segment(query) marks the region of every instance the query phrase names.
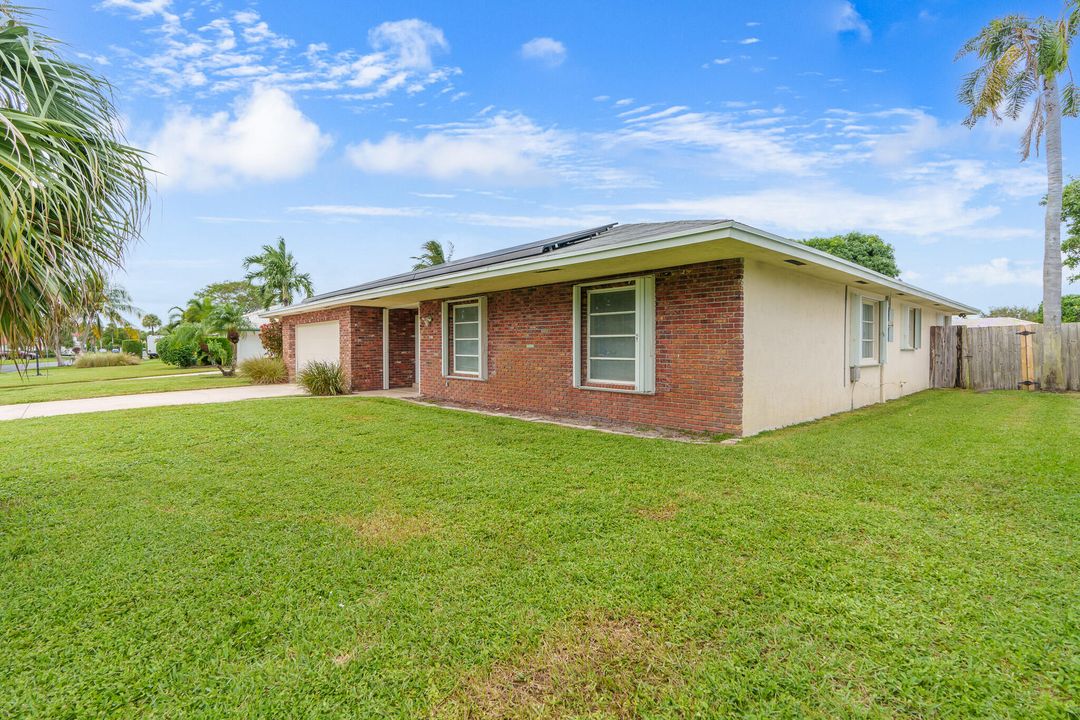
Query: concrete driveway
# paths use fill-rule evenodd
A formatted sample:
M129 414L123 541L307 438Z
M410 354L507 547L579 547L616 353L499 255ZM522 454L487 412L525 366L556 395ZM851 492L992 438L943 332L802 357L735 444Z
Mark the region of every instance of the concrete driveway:
M164 406L221 403L255 399L305 395L304 391L295 384L279 385L255 385L239 387L135 394L82 399L29 403L0 406L0 421L96 412Z

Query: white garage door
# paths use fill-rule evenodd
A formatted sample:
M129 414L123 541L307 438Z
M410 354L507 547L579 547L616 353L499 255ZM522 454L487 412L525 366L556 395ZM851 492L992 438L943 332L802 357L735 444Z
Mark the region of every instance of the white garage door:
M295 335L295 355L297 371L302 370L309 362L316 361L340 363L339 321L318 323L302 324L296 326Z

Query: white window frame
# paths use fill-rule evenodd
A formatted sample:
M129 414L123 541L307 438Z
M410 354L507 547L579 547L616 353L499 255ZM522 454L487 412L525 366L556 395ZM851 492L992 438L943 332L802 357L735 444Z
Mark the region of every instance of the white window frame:
M903 321L901 350L911 351L921 349L922 345L922 309L916 306L908 305L903 308L902 320Z
M655 278L651 276L640 276L578 284L573 287L573 337L572 350L573 372L573 388L614 392L649 394L655 392ZM591 376L591 364L585 355L588 351L588 334L583 335L582 318L582 299L584 294L586 321L585 333L589 332L590 319L588 297L595 292L620 291L633 289L635 293L635 381L594 380ZM586 377L583 383L581 368L583 363L586 368Z
M637 330L637 316L639 312L636 295L637 291L636 287L632 285L618 285L606 287L590 288L585 290L586 298L586 321L585 350L587 355L585 359L587 382L636 387L640 366L639 357L641 353L639 339L640 335ZM634 339L634 356L630 358L601 358L592 356L593 337L630 337ZM624 315L632 313L635 317L635 330L633 334L613 335L593 335L593 316ZM625 381L597 378L592 377L592 360L633 360L634 380ZM627 311L621 311L602 313L595 313L591 311L593 295L632 291L635 295L634 309Z
M881 318L881 302L872 298L863 296L859 300L858 306L859 310L858 323L859 330L858 355L859 364L863 366L879 364L880 352ZM871 306L871 337L867 338L866 329L867 322L865 312L867 306ZM864 346L867 341L873 342L871 355L866 356Z
M487 296L478 296L442 301L442 373L444 377L468 380L488 380L487 341ZM450 330L457 326L450 315L455 307L478 307L478 368L477 372L456 370L456 348L450 348ZM455 331L454 340L456 346L457 336Z

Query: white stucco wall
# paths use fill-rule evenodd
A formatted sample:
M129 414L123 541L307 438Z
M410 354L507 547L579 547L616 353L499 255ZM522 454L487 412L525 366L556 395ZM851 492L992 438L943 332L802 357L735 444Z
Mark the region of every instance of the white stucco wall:
M240 362L250 358L261 358L267 356L263 347L257 331L241 332L237 352L237 361Z
M890 296L894 326L884 365L862 366L860 380L849 382L850 324L850 297L859 288L814 278L799 272L748 259L744 277L743 435L814 419L923 390L929 384L929 327L943 322L942 316L929 306L920 304L923 310L921 347L917 350L901 350L901 304L911 304L909 298Z

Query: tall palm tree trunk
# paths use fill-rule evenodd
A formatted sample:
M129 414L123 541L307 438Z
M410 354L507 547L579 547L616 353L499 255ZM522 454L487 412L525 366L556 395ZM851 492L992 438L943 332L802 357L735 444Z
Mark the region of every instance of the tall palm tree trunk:
M1058 390L1063 386L1064 370L1062 354L1061 331L1062 260L1060 235L1061 229L1063 182L1062 164L1061 108L1056 75L1051 74L1045 79L1046 101L1046 120L1045 133L1048 185L1045 221L1045 236L1043 282L1043 347L1041 388L1045 390Z

